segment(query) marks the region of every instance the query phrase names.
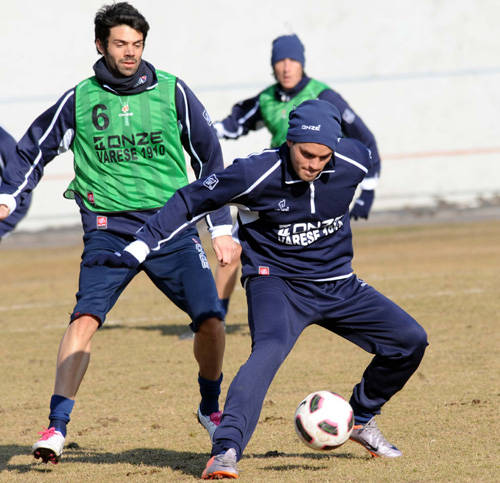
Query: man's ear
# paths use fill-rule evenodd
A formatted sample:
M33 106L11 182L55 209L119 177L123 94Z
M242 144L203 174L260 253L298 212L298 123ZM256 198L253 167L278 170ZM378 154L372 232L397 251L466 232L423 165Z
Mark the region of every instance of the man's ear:
M105 52L105 49L100 39L96 39L95 42L96 48L100 54L104 56Z
M291 145L295 144L291 141L287 139L286 141L289 148L293 146Z

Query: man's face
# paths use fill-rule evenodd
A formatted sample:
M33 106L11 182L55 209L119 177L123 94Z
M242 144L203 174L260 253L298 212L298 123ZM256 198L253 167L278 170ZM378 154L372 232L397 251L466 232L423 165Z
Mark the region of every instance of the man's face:
M99 39L96 39L96 46L98 50L104 57L109 70L118 76L127 77L134 75L138 69L141 59L144 47L143 34L127 25L123 24L111 28L106 47Z
M301 63L295 60L289 58L285 58L275 63L273 68L275 77L279 84L286 90L292 89L299 83L302 78L303 74L303 68Z
M312 181L319 175L331 158L333 153L332 149L325 145L317 143L294 143L288 140L286 141L290 149L291 162L294 169L299 178L308 182Z

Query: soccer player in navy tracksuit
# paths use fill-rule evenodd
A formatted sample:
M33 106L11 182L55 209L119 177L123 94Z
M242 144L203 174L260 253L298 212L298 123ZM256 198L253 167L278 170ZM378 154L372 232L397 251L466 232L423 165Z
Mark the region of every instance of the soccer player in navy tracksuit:
M20 200L18 209L8 218L0 222L0 240L5 236L11 232L24 217L27 213L31 203L32 193L23 196ZM1 185L3 173L8 163L15 157L16 141L6 130L0 127L0 183Z
M427 337L423 328L408 314L353 273L351 265L353 254L349 216L349 206L357 186L363 179L371 165L369 151L358 141L341 137L339 110L323 100L308 100L291 112L286 144L237 161L223 171L180 189L167 203L137 234L137 239L120 253L104 255L90 263L98 263L137 266L186 227L209 212L227 203L238 205L239 238L243 249L242 280L247 293L249 324L252 340L251 354L230 385L221 422L214 434L212 454L202 478L238 477L237 464L256 426L266 392L280 366L304 329L311 324L317 324L349 340L375 356L365 370L350 399L354 412L356 425L351 438L361 444L375 456L398 457L402 453L384 438L373 417L380 413L382 406L401 389L419 365L427 345Z
M305 60L304 46L296 34L279 36L272 42L271 64L276 82L265 89L255 96L239 102L233 106L230 114L222 120L214 123L219 137L226 139L237 139L250 131L259 129L264 126L268 129L272 137L270 147L279 147L286 139L289 112L304 101L317 98L331 103L341 112L340 124L344 136L358 140L371 150L372 163L367 174L360 184L361 192L350 212L351 219L368 218L374 199L375 190L380 173L380 158L375 137L365 123L340 94L324 83L310 77L304 72ZM215 277L218 292L225 309L229 304L229 300L235 285L239 265L237 257L232 263L223 267L217 267Z

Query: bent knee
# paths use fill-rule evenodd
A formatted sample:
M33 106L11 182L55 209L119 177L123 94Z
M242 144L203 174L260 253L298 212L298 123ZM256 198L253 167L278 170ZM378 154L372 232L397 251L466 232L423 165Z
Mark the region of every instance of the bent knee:
M91 331L95 331L100 327L101 323L100 319L96 316L89 314L84 314L73 318L70 322L70 326L74 328L78 328L80 330Z
M209 317L201 322L198 327L196 332L208 335L211 334L217 334L224 331L224 323L220 318L216 317Z
M408 325L405 329L401 331L400 335L403 345L408 353L415 354L423 354L428 344L428 339L427 334L424 328L415 321L413 319L413 323Z
M98 329L100 325L99 319L91 315L81 315L71 321L66 331L66 333L77 340L84 341L88 342L93 336Z

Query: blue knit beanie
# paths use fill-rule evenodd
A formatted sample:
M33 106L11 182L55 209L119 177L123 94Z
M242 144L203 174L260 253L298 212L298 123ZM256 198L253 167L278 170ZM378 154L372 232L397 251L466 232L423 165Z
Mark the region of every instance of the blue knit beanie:
M271 64L273 67L275 63L283 59L288 58L295 60L301 63L303 67L305 63L304 46L296 34L292 34L290 35L283 35L273 40L272 47Z
M335 150L339 140L342 136L341 125L341 116L339 110L332 104L326 101L317 100L308 100L302 103L290 112L289 117L289 126L287 134L287 139L293 142L306 143L316 143L325 145Z

